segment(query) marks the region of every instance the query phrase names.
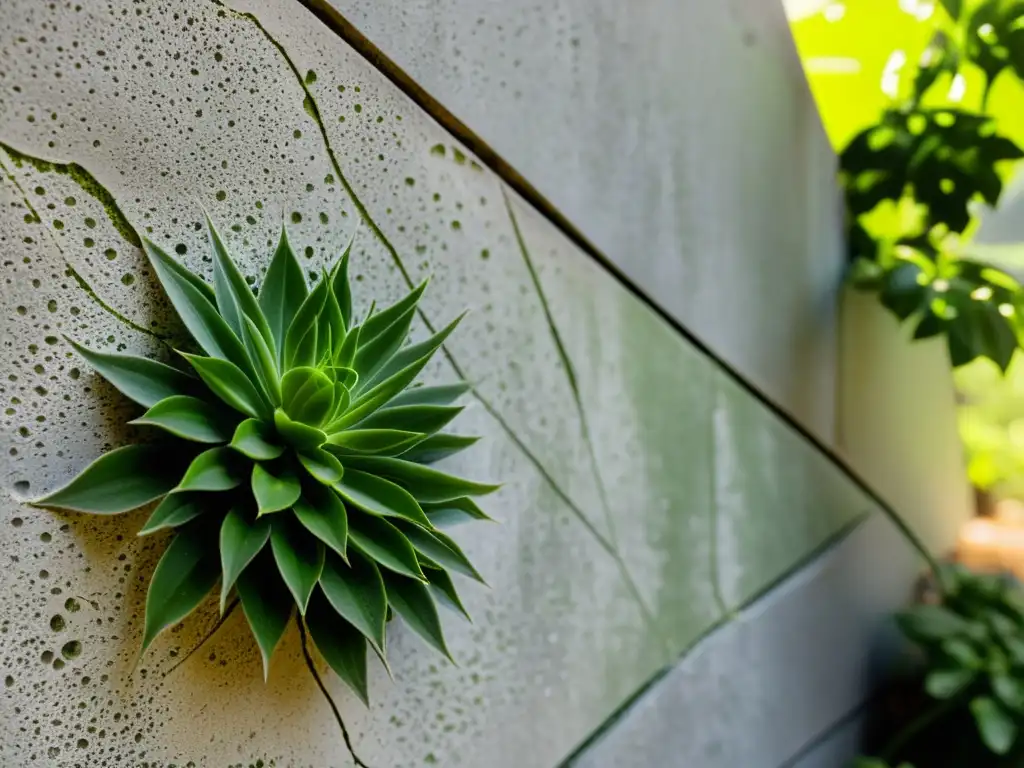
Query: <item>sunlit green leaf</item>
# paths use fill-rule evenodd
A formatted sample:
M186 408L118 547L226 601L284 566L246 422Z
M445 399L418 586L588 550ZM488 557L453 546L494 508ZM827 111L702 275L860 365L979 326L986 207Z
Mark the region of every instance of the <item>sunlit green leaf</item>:
M215 546L212 546L208 530L201 526L192 525L180 529L161 558L153 574L147 594L145 617L145 629L142 647L144 651L160 632L184 619L208 594L215 585L220 574L220 569Z
M220 528L219 545L222 571L223 575L221 589L220 606L222 613L226 604L228 594L242 572L260 552L270 538L270 525L268 519L252 518L244 512L241 507L235 505L225 517Z
M389 407L377 411L357 424L359 430L374 429L387 429L421 433L432 435L445 427L463 411L462 407L427 405L415 405L393 406L393 400Z
M361 344L365 346L382 336L397 323L404 326L405 330L402 334L403 340L408 333L409 323L409 316L416 308L430 281L425 279L415 288L403 297L388 307L370 316L362 325L362 333Z
M1012 715L991 698L986 696L981 696L973 699L970 703L970 709L983 740L987 747L996 754L1002 755L1008 752L1016 739L1018 731L1018 726Z
M98 514L115 514L129 511L165 495L176 486L191 456L169 451L164 446L147 444L127 446L110 451L88 465L65 486L37 500L36 504Z
M391 429L349 429L327 435L327 444L344 453L373 454L399 454L424 439L425 435L420 433Z
M369 318L361 328L360 345L356 353L352 367L363 377L370 378L387 363L400 348L408 335L412 320L415 316L415 302L375 333L371 331L371 326L376 329L378 325L374 322L385 317L383 313ZM407 297L398 304L406 302Z
M339 459L326 451L318 448L314 448L298 454L299 461L309 474L321 483L328 485L332 485L340 480L344 473L343 466Z
M178 491L224 491L237 487L243 481L247 462L238 454L226 447L218 447L209 449L200 454L191 462L176 489Z
M366 654L366 642L358 630L335 613L322 595L315 595L305 618L306 624L315 645L330 667L361 699L368 707L369 703L367 683Z
M295 600L301 614L305 614L310 596L322 572L325 555L324 544L298 523L291 514L282 514L272 517L271 548L279 571L284 581Z
M321 280L314 287L295 314L285 336L284 357L285 367L309 366L315 363L317 325L316 321L325 303L328 289L326 282ZM308 336L312 337L312 341L307 341Z
M286 335L294 317L308 294L304 275L288 241L286 229L282 227L278 245L259 292L258 302L268 323L276 348L278 365L282 364L284 360L283 354Z
M277 438L272 429L265 423L257 419L250 418L241 422L236 429L229 446L255 461L267 461L277 458L284 452L284 448L274 442Z
M185 395L174 395L156 403L142 416L128 423L148 425L159 427L176 436L193 441L208 443L219 443L228 441L233 434L237 421L230 413L207 402Z
M382 574L389 604L414 632L422 637L429 644L454 662L446 644L436 606L429 590L426 585L418 581L387 572Z
M68 342L105 379L126 396L145 407L150 407L171 396L194 394L202 388L195 378L165 364L142 357L98 352L82 346L66 336Z
M255 463L252 470L251 481L252 491L257 503L259 516L287 509L299 498L301 491L300 481L294 472L285 468L271 470L266 464Z
M318 448L326 442L327 435L319 429L293 420L281 409L276 409L274 413L274 423L280 437L291 446L300 451L304 451Z
M269 419L270 415L269 406L260 395L246 374L232 362L212 357L203 357L182 353L214 394L228 405L249 417Z
M454 384L434 386L419 386L408 389L393 399L388 405L388 409L400 407L417 405L428 406L450 406L472 389L469 384L463 382Z
M373 392L382 388L390 381L403 381L399 391L408 387L426 364L463 319L465 313L459 316L440 331L424 341L404 347L400 350L371 378L361 378L356 392L359 396L357 401L369 397ZM382 407L394 394L381 401L377 407ZM412 376L406 375L412 370Z
M272 404L276 406L281 404L282 400L280 381L276 365L274 353L260 333L251 319L243 316L242 338L246 349L263 392L267 394Z

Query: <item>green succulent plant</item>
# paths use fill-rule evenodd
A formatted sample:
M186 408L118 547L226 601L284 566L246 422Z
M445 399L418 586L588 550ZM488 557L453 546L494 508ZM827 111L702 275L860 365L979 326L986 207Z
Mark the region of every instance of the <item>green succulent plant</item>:
M258 295L251 290L210 222L214 283L210 286L147 239L144 249L166 294L202 354L181 353L191 373L145 357L100 353L68 341L112 385L147 410L131 423L153 429L155 441L116 448L94 461L65 486L36 501L40 505L105 515L123 513L160 499L139 535L170 529L175 533L156 567L147 593L143 652L161 631L183 620L219 583L222 614L234 589L263 657L264 673L295 608L328 665L367 702L367 645L386 663L386 625L395 613L437 650L449 656L434 599L466 614L449 572L483 580L454 540L438 527L465 520L488 518L472 499L499 487L452 476L429 465L472 445L477 438L441 432L462 409L455 404L467 385L416 386L416 378L462 317L422 342L405 343L426 281L397 302L358 321L353 315L348 269L350 245L330 272L324 272L310 290L284 230Z

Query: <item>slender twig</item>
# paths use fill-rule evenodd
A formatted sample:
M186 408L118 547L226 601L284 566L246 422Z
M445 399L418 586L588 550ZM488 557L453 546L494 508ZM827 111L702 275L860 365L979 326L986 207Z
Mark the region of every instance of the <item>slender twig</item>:
M307 632L302 620L297 618L297 625L299 630L303 655L309 670L321 692L329 705L341 731L345 744L356 766L360 768L369 768L355 752L349 733L338 708L322 680L308 648Z

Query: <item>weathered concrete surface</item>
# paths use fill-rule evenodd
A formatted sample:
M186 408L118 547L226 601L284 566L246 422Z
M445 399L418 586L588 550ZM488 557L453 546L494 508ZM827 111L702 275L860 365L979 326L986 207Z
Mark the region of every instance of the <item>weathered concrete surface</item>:
M744 766L770 768L787 764L786 760L866 698L878 673L879 650L887 644L886 617L893 604L907 599L907 586L917 569L917 561L892 525L877 513L840 544L706 640L643 697L622 718L573 763L574 768L605 768L609 766ZM828 757L808 755L800 766L837 768L857 753L857 740L849 739L829 747Z
M645 292L819 436L830 441L834 429L835 291L842 270L841 204L831 171L836 163L797 58L781 3L776 0L572 0L481 2L477 0L432 0L428 2L327 0L421 86L507 160Z
M178 332L133 239L134 226L208 276L199 203L210 210L247 275L259 281L281 222L286 221L312 272L332 259L358 225L354 259L359 300L386 301L429 272L435 276L423 307L434 326L470 306L472 313L428 375L431 381L467 377L479 392L457 427L486 438L456 467L468 475L507 483L487 506L503 525L472 525L454 532L493 588L462 585L474 625L445 622L458 668L444 663L399 627L389 650L396 681L374 667L368 711L319 665L362 758L371 766L485 766L496 768L555 765L715 622L790 570L871 506L810 446L744 393L490 174L372 67L291 0L223 6L215 0L181 0L152 6L121 0L103 8L18 1L5 4L0 43L0 140L27 156L0 151L1 318L0 547L8 558L0 578L0 764L24 767L212 765L341 766L351 764L336 723L302 661L295 632L289 635L264 686L253 642L237 615L173 672L216 619L212 603L157 643L136 666L145 585L163 543L135 538L142 514L106 520L34 510L20 500L56 486L103 449L127 440L121 423L135 412L72 354L63 332L97 348L145 351L167 356ZM722 207L699 208L704 229L697 296L708 313L736 300L736 322L761 323L764 339L784 338L796 326L748 306L760 269L750 232L734 233ZM754 218L775 221L725 175L721 184L686 175L685 195L708 194L717 207L732 194ZM782 377L826 411L831 408L829 365L811 363ZM806 232L833 234L820 196L806 202ZM750 628L744 650L771 659L775 635ZM756 289L793 308L781 292L806 273L796 269ZM809 702L821 693L812 675L789 680ZM728 267L745 260L755 265L732 294ZM704 162L706 136L694 134L685 151ZM799 326L827 333L827 312L803 319ZM835 709L861 693L852 683L836 689ZM806 183L826 185L824 167L806 165ZM859 614L862 640L882 608ZM710 246L737 237L717 265ZM689 701L698 728L703 707L700 697ZM652 252L640 239L631 252Z

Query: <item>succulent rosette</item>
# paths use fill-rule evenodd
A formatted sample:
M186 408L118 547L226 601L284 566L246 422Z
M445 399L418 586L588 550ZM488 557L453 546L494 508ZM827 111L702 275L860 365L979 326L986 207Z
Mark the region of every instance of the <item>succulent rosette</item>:
M172 529L174 533L153 574L146 600L143 651L163 629L181 622L218 584L222 614L234 590L263 657L264 671L295 610L329 666L367 702L367 646L386 662L386 624L396 614L432 646L448 656L436 600L465 613L450 573L482 580L458 544L439 527L464 520L488 518L473 499L498 488L441 472L430 464L470 447L478 438L442 432L462 409L455 403L469 388L463 383L440 386L417 385L417 377L462 318L424 340L410 343L409 333L426 281L395 303L360 320L354 318L348 268L350 244L333 268L309 287L284 230L258 294L250 289L211 223L213 285L208 284L147 239L143 246L167 297L194 340L196 353L180 352L190 371L143 357L96 352L70 342L101 376L147 411L130 423L151 428L154 440L118 448L96 459L68 484L35 503L102 515L122 513L159 500L139 535Z

